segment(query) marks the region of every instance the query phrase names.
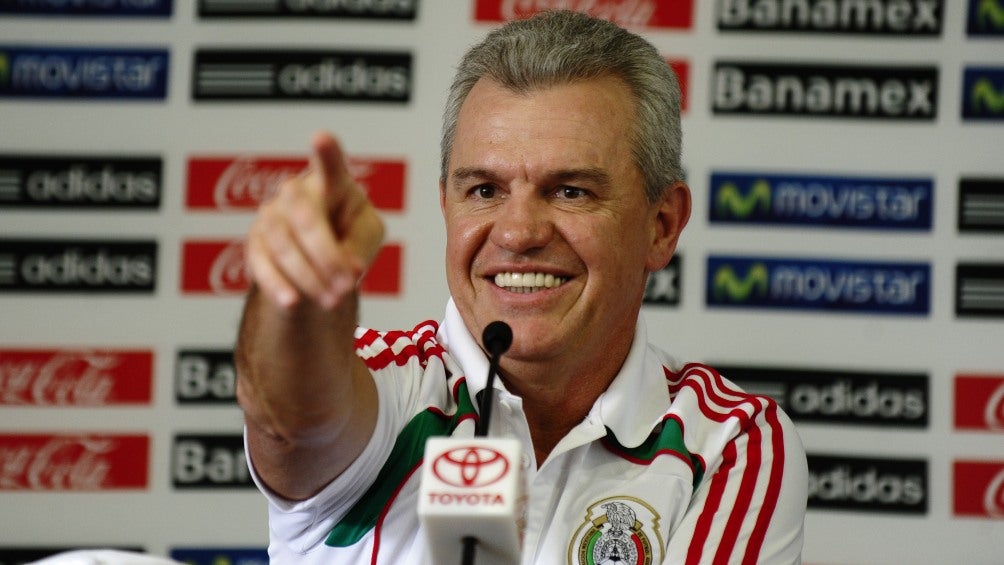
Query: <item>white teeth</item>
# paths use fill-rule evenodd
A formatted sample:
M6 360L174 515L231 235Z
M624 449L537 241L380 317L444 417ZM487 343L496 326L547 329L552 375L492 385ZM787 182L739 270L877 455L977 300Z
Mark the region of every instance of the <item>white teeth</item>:
M494 281L496 285L507 289L511 291L520 293L531 292L545 288L554 288L564 283L565 279L562 277L556 277L552 274L540 273L529 273L508 272L496 274Z

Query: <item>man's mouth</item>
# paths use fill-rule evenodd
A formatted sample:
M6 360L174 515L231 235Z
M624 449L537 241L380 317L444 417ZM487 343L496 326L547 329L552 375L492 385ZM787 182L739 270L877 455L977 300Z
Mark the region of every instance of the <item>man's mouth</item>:
M509 291L519 293L526 293L533 292L545 289L558 287L567 280L563 277L558 277L551 274L541 273L530 273L504 272L495 275L494 281L497 286L504 288Z

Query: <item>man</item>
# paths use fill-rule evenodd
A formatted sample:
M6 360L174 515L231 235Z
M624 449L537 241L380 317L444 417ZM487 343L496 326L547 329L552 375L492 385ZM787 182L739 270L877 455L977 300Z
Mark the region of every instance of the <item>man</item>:
M340 563L423 563L428 549L416 513L419 468L425 439L432 435L473 436L478 395L486 385L487 359L476 336L494 319L509 323L515 340L501 362L491 434L518 437L526 447L527 500L523 526L523 563L798 563L807 486L804 452L789 420L768 399L746 395L706 366L681 365L650 343L639 314L647 275L667 265L690 214L690 195L680 172L679 88L669 67L650 44L616 26L575 13L559 12L509 24L491 34L463 58L448 101L443 132L440 201L447 231L446 270L451 297L443 323L425 322L408 331L379 332L358 327L356 282L382 242L382 222L347 173L339 144L325 133L314 137L311 173L288 183L258 213L248 236L248 260L256 283L248 298L237 347L238 398L246 414L246 443L255 479L270 500L271 554L275 562Z

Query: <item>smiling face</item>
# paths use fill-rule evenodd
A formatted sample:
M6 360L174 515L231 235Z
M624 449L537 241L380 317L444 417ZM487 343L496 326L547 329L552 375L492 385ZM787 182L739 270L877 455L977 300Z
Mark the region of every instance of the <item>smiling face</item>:
M513 327L514 342L506 358L511 363L534 363L566 368L595 366L611 355L618 366L629 348L648 273L666 265L689 212L689 193L683 184L671 186L665 199L651 204L645 199L642 175L632 155L630 130L634 114L629 90L621 80L609 77L535 90L527 94L515 93L485 78L478 81L462 106L441 200L447 231L447 275L450 291L467 326L476 337L489 322L502 319Z

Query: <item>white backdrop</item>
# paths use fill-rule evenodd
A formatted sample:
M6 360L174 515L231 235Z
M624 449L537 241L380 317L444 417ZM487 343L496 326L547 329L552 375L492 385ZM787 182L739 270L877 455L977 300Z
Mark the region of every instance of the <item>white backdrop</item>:
M161 202L145 209L26 208L0 205L0 240L138 240L157 243L155 290L133 294L30 291L2 288L0 299L0 425L0 550L91 545L134 547L165 555L182 548L264 548L267 542L264 501L255 490L226 486L245 477L237 467L228 473L226 450L217 451L205 474L184 463L185 438L240 433L241 415L232 403L188 403L178 389L196 395L190 353L222 352L231 347L241 304L240 292L219 288L198 292L182 288L186 242L239 240L251 218L248 210L197 210L186 205L187 169L192 159L215 157L305 158L310 133L322 128L336 132L354 158L405 162L403 209L386 213L389 241L402 249L400 292L365 296L363 323L376 328L410 327L421 320L440 317L447 297L442 258L444 239L436 198L440 112L456 59L494 24L474 21L473 1L423 1L414 20L199 18L195 5L179 0L168 18L56 17L0 14L0 52L15 46L166 49L171 55L163 100L83 100L0 97L0 158L69 156L158 157L162 159ZM967 2L946 2L941 34L925 37L719 31L714 2L695 1L691 29L641 28L667 58L686 63L688 108L684 116L684 160L694 195L694 216L682 239L679 304L645 306L651 336L681 357L738 366L805 368L927 376L926 425L911 427L832 422L798 422L809 454L926 461L921 491L927 511L909 513L856 509L809 509L804 557L808 563L999 563L1004 557L1004 521L1004 489L991 480L1004 470L1004 436L998 431L971 431L956 423L959 375L976 375L992 389L1004 375L1004 327L1001 316L958 316L955 308L956 264L1004 264L1004 233L959 231L956 220L962 177L1004 178L1001 120L962 120L964 67L1004 65L1004 39L966 35ZM714 114L715 63L723 61L936 67L936 118L920 121ZM924 263L930 265L930 312L914 315L707 307L705 298L706 258L713 255L765 256ZM711 223L708 216L711 173L731 171L928 179L933 181L933 223L929 230L858 229ZM412 53L410 101L403 103L297 101L217 102L192 99L193 62L196 49L225 48L252 50L290 49L388 51ZM137 404L60 405L52 391L44 402L16 392L16 367L26 352L96 350L152 352L152 392ZM61 481L56 458L47 459L48 470L31 470L17 454L39 458L39 448L25 448L32 436L67 437L77 434L148 436L145 461L123 463L141 484ZM955 491L957 462L986 462L986 489ZM963 515L964 498L983 500L984 517ZM227 396L226 364L216 384ZM645 7L646 1L594 3ZM992 400L962 409L981 412ZM225 484L213 489L213 475Z

